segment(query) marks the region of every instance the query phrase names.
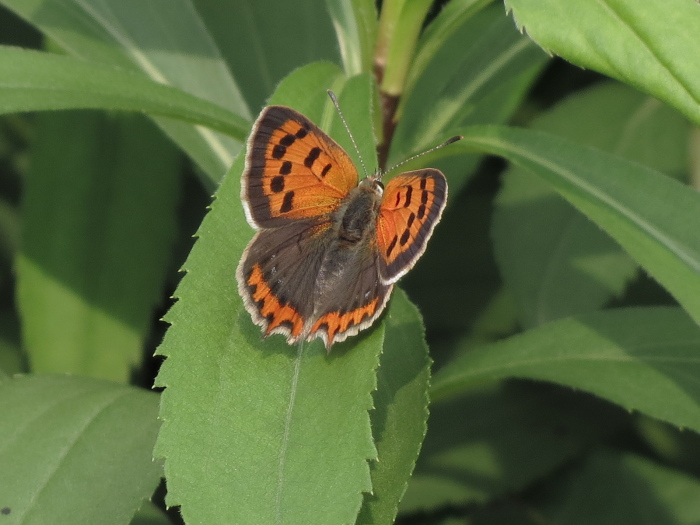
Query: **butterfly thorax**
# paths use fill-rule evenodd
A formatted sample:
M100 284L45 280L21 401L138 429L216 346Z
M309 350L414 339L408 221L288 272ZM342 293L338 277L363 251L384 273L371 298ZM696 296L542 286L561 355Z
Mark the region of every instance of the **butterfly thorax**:
M357 244L373 235L377 216L381 202L383 187L377 179L372 177L367 177L361 181L359 185L350 192L334 215L333 219L336 224L338 237L341 246L349 247Z

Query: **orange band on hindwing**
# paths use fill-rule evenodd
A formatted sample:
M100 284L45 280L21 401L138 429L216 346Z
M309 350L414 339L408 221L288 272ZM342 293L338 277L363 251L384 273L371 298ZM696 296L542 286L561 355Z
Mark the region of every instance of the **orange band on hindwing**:
M301 334L304 322L298 311L288 304L282 304L279 300L273 293L265 279L262 271L259 265L255 263L247 280L248 286L252 288L251 298L258 306L260 315L267 320L266 335L270 335L275 328L284 327L289 328L292 336L297 337Z
M331 345L337 333L341 333L346 331L353 326L358 326L364 321L372 318L375 314L379 300L378 296L368 304L364 306L343 314L339 312L331 312L320 317L312 327L311 332L314 333L325 328L328 338L327 346Z

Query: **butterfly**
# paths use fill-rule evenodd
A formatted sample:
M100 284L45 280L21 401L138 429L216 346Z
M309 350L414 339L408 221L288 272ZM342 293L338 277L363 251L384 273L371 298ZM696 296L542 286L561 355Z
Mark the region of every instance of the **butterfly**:
M329 352L334 343L342 341L368 327L376 320L386 306L394 285L417 261L441 216L447 200L447 181L438 169L425 169L402 173L383 185L380 173L360 179L358 171L348 154L331 138L305 116L286 106L267 106L258 116L248 140L241 195L247 221L257 232L244 251L236 272L239 293L255 324L260 325L265 336L282 333L290 344L321 338Z

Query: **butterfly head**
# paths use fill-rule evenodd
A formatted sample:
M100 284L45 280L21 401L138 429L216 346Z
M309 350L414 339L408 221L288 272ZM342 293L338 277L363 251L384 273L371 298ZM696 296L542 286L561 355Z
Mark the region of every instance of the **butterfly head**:
M378 173L364 177L359 183L358 187L365 191L375 193L382 197L384 189L384 185L381 181L382 173Z

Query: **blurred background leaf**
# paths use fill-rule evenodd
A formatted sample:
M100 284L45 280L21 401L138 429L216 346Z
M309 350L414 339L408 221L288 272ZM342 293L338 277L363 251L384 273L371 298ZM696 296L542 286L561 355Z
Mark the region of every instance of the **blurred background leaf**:
M22 321L23 341L34 371L80 374L126 382L141 361L155 306L162 300L164 279L175 234L174 216L179 196L179 155L157 130L140 117L112 117L94 113L40 114L38 121L33 164L24 195L22 247L18 260L18 300Z

